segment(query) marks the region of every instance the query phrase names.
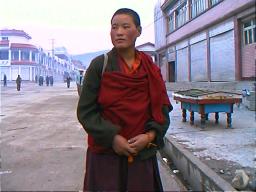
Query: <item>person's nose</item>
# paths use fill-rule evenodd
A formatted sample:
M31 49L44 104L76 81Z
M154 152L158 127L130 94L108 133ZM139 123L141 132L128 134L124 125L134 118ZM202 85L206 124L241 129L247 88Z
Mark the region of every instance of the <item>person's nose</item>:
M118 36L122 36L123 34L123 28L122 27L118 27L116 33Z

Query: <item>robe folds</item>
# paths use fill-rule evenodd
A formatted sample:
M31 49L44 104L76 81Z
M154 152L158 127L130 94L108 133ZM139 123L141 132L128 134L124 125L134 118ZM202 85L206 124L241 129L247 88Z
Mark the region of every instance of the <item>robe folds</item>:
M120 131L118 133L127 139L127 140L135 136L146 132L145 126L149 119L152 119L158 123L163 124L165 120L162 111L163 105L170 106L170 102L166 92L165 86L158 68L149 57L142 52L139 52L141 59L141 65L136 74L127 74L119 71L109 72L104 72L101 80L98 101L101 107L101 114L103 118L110 121L114 124L119 126ZM96 152L107 152L112 150L110 149L104 149L104 147L100 146L95 143L93 138L89 134L88 141L89 147Z
M84 191L163 191L156 155L157 150L164 145L163 138L169 126L170 120L169 113L172 109L159 68L152 62L151 58L142 52L137 51L141 57L141 63L135 73L129 74L125 73L120 65L124 65L118 59L118 55L114 47L108 54L108 62L105 73L102 74L104 56L102 55L95 58L91 63L85 75L83 86L77 109L78 120L88 134L88 146L86 158L86 171L84 181ZM127 139L154 129L157 135L153 142L158 146L143 149L134 159L133 163L128 163L127 157L118 155L113 151L112 146L113 139L116 134L120 134Z

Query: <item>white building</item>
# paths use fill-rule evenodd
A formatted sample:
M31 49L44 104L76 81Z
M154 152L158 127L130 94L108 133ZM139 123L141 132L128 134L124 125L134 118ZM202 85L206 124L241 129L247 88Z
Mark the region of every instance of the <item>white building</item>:
M33 80L36 73L36 69L38 61L38 51L37 47L33 45L29 42L31 38L28 34L20 30L16 30L0 30L0 63L1 75L6 74L8 80L15 80L19 73L23 80Z
M157 61L157 54L155 50L155 45L153 43L149 42L136 46L136 48L137 50L142 51L151 56L151 57L154 63L155 62Z
M62 80L65 74L70 74L75 68L72 62L70 57L66 51L60 53L56 52L57 54L53 56L52 52L45 51L41 48L34 45L30 43L31 36L22 30L8 29L0 30L0 63L1 81L3 78L4 73L7 77L8 81L16 79L19 74L23 80L30 81L34 81L39 75L46 76L53 76L55 80Z

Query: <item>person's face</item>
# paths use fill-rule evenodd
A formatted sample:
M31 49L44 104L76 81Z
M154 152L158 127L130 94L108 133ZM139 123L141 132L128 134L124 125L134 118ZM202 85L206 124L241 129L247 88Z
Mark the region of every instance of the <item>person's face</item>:
M112 43L116 49L124 49L132 47L136 46L135 45L136 38L140 36L140 30L135 24L132 17L130 15L124 14L118 14L113 17L111 25L111 37Z

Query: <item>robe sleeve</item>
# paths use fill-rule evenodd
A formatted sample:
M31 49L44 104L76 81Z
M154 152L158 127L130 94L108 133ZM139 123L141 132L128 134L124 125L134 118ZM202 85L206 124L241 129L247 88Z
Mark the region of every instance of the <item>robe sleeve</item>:
M103 67L103 56L100 56L92 61L88 69L87 69L83 83L82 91L78 102L77 111L77 116L79 121L82 125L86 132L93 137L95 142L103 147L108 147L106 148L112 147L112 143L114 136L118 133L120 128L116 125L113 124L109 121L103 119L100 113L100 106L97 101L100 87L102 67Z
M160 124L153 120L153 119L148 121L146 124L146 131L152 130L156 131L156 137L154 141L154 142L158 147L159 149L163 147L164 146L164 142L163 139L169 127L170 121L169 113L171 110L169 109L173 108L169 106L171 105L165 105L162 107L162 111L164 119L164 123L162 124Z
M163 114L164 118L165 119L163 124L160 124L153 120L149 120L146 124L146 128L145 126L146 131L153 130L157 131L156 132L156 139L152 142L158 146L155 147L153 146L149 148L144 148L139 154L139 158L142 160L148 159L148 158L152 157L152 155L156 154L157 150L161 149L164 145L164 141L163 139L168 129L170 123L169 112L171 111L170 109L170 105L164 105L162 109Z

